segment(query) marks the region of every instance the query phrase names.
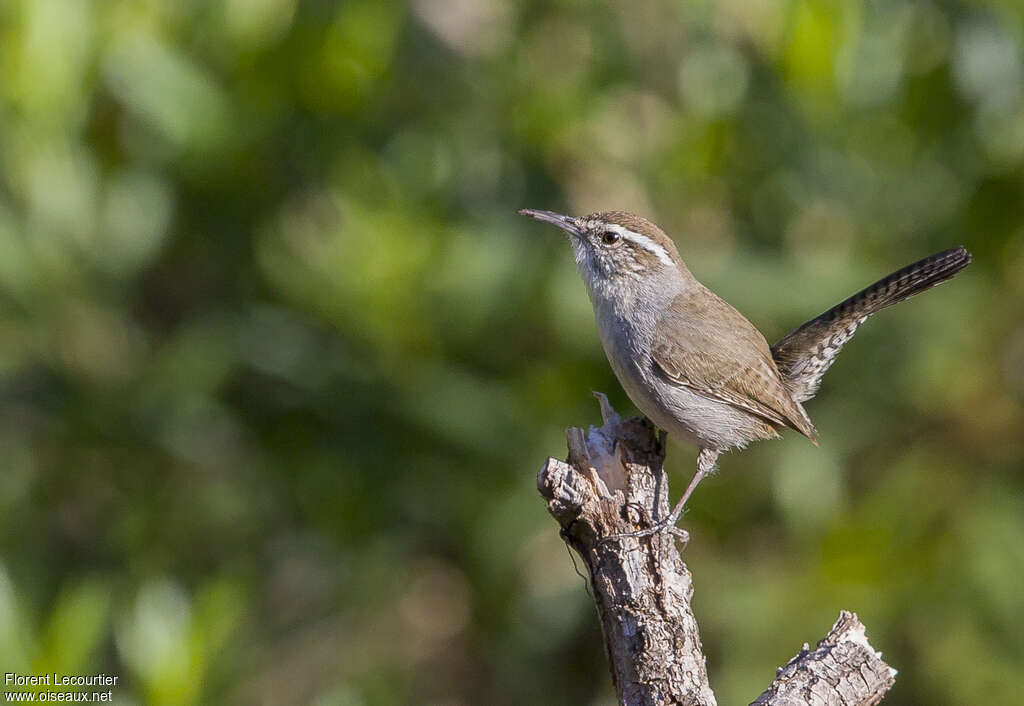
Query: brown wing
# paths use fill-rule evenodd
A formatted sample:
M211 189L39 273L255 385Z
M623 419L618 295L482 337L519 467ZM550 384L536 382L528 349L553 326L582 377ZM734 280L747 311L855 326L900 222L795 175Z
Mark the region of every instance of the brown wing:
M678 296L656 327L652 352L654 363L669 380L709 398L720 400L758 416L776 425L791 427L815 442L816 435L813 425L800 405L794 401L783 383L766 340L750 322L731 306L708 290L701 288Z

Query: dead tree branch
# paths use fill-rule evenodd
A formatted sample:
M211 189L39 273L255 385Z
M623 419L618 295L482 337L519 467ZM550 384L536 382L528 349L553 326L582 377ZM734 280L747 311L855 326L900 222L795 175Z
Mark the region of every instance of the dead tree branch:
M894 683L896 671L883 662L880 653L873 650L867 640L864 626L853 612L842 611L834 626L812 652L806 643L799 653L781 669L768 689L751 706L794 706L801 704L848 706L872 706L879 703Z
M682 560L673 536L664 534L641 538L607 538L647 527L669 513L668 485L664 470L665 444L645 418L622 420L600 394L603 427L567 430L569 453L567 462L550 457L538 475L538 488L567 543L582 557L588 568L614 685L621 703L630 706L673 704L708 706L717 704L709 683L696 620L691 608L693 589L690 572ZM805 648L779 672L776 678L753 706L795 706L799 704L847 706L877 704L893 683L895 673L868 644L863 627L854 614L845 612L814 651Z

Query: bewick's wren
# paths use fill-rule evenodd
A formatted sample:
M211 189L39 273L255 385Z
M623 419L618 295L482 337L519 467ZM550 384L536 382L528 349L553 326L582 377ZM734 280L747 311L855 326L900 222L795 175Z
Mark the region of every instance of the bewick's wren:
M579 218L525 208L518 213L558 226L569 235L578 269L586 285L593 306L600 338L612 369L631 400L657 427L700 447L696 473L668 518L631 536L643 536L674 527L688 499L700 481L714 469L719 454L757 440L775 438L784 426L797 430L816 444L816 431L801 403L811 398L840 350L869 315L953 277L971 262L971 254L962 247L937 253L891 274L794 330L772 347L743 315L696 280L681 259L673 242L655 223L625 212L602 212Z

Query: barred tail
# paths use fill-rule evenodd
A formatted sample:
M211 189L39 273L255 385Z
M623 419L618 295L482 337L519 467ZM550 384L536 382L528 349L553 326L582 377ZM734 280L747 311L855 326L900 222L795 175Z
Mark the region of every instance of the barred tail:
M857 293L786 335L771 349L774 359L794 399L802 402L814 396L824 374L834 361L842 347L869 316L885 308L904 300L951 278L969 265L973 257L965 248L959 247L935 254L902 268Z

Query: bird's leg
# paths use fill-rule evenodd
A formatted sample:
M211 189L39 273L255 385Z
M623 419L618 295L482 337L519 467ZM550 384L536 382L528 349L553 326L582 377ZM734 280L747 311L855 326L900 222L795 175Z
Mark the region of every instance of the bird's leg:
M697 470L691 481L669 516L662 524L673 526L678 522L684 508L685 504L700 482L714 471L720 451L705 448L700 450L697 461Z
M686 503L703 478L711 474L714 470L720 451L705 448L700 451L697 461L697 470L688 486L668 517L652 526L646 529L634 532L608 536L605 540L618 539L632 537L636 538L648 536L665 531L680 535L686 543L689 538L688 533L680 528L675 527L682 513Z

